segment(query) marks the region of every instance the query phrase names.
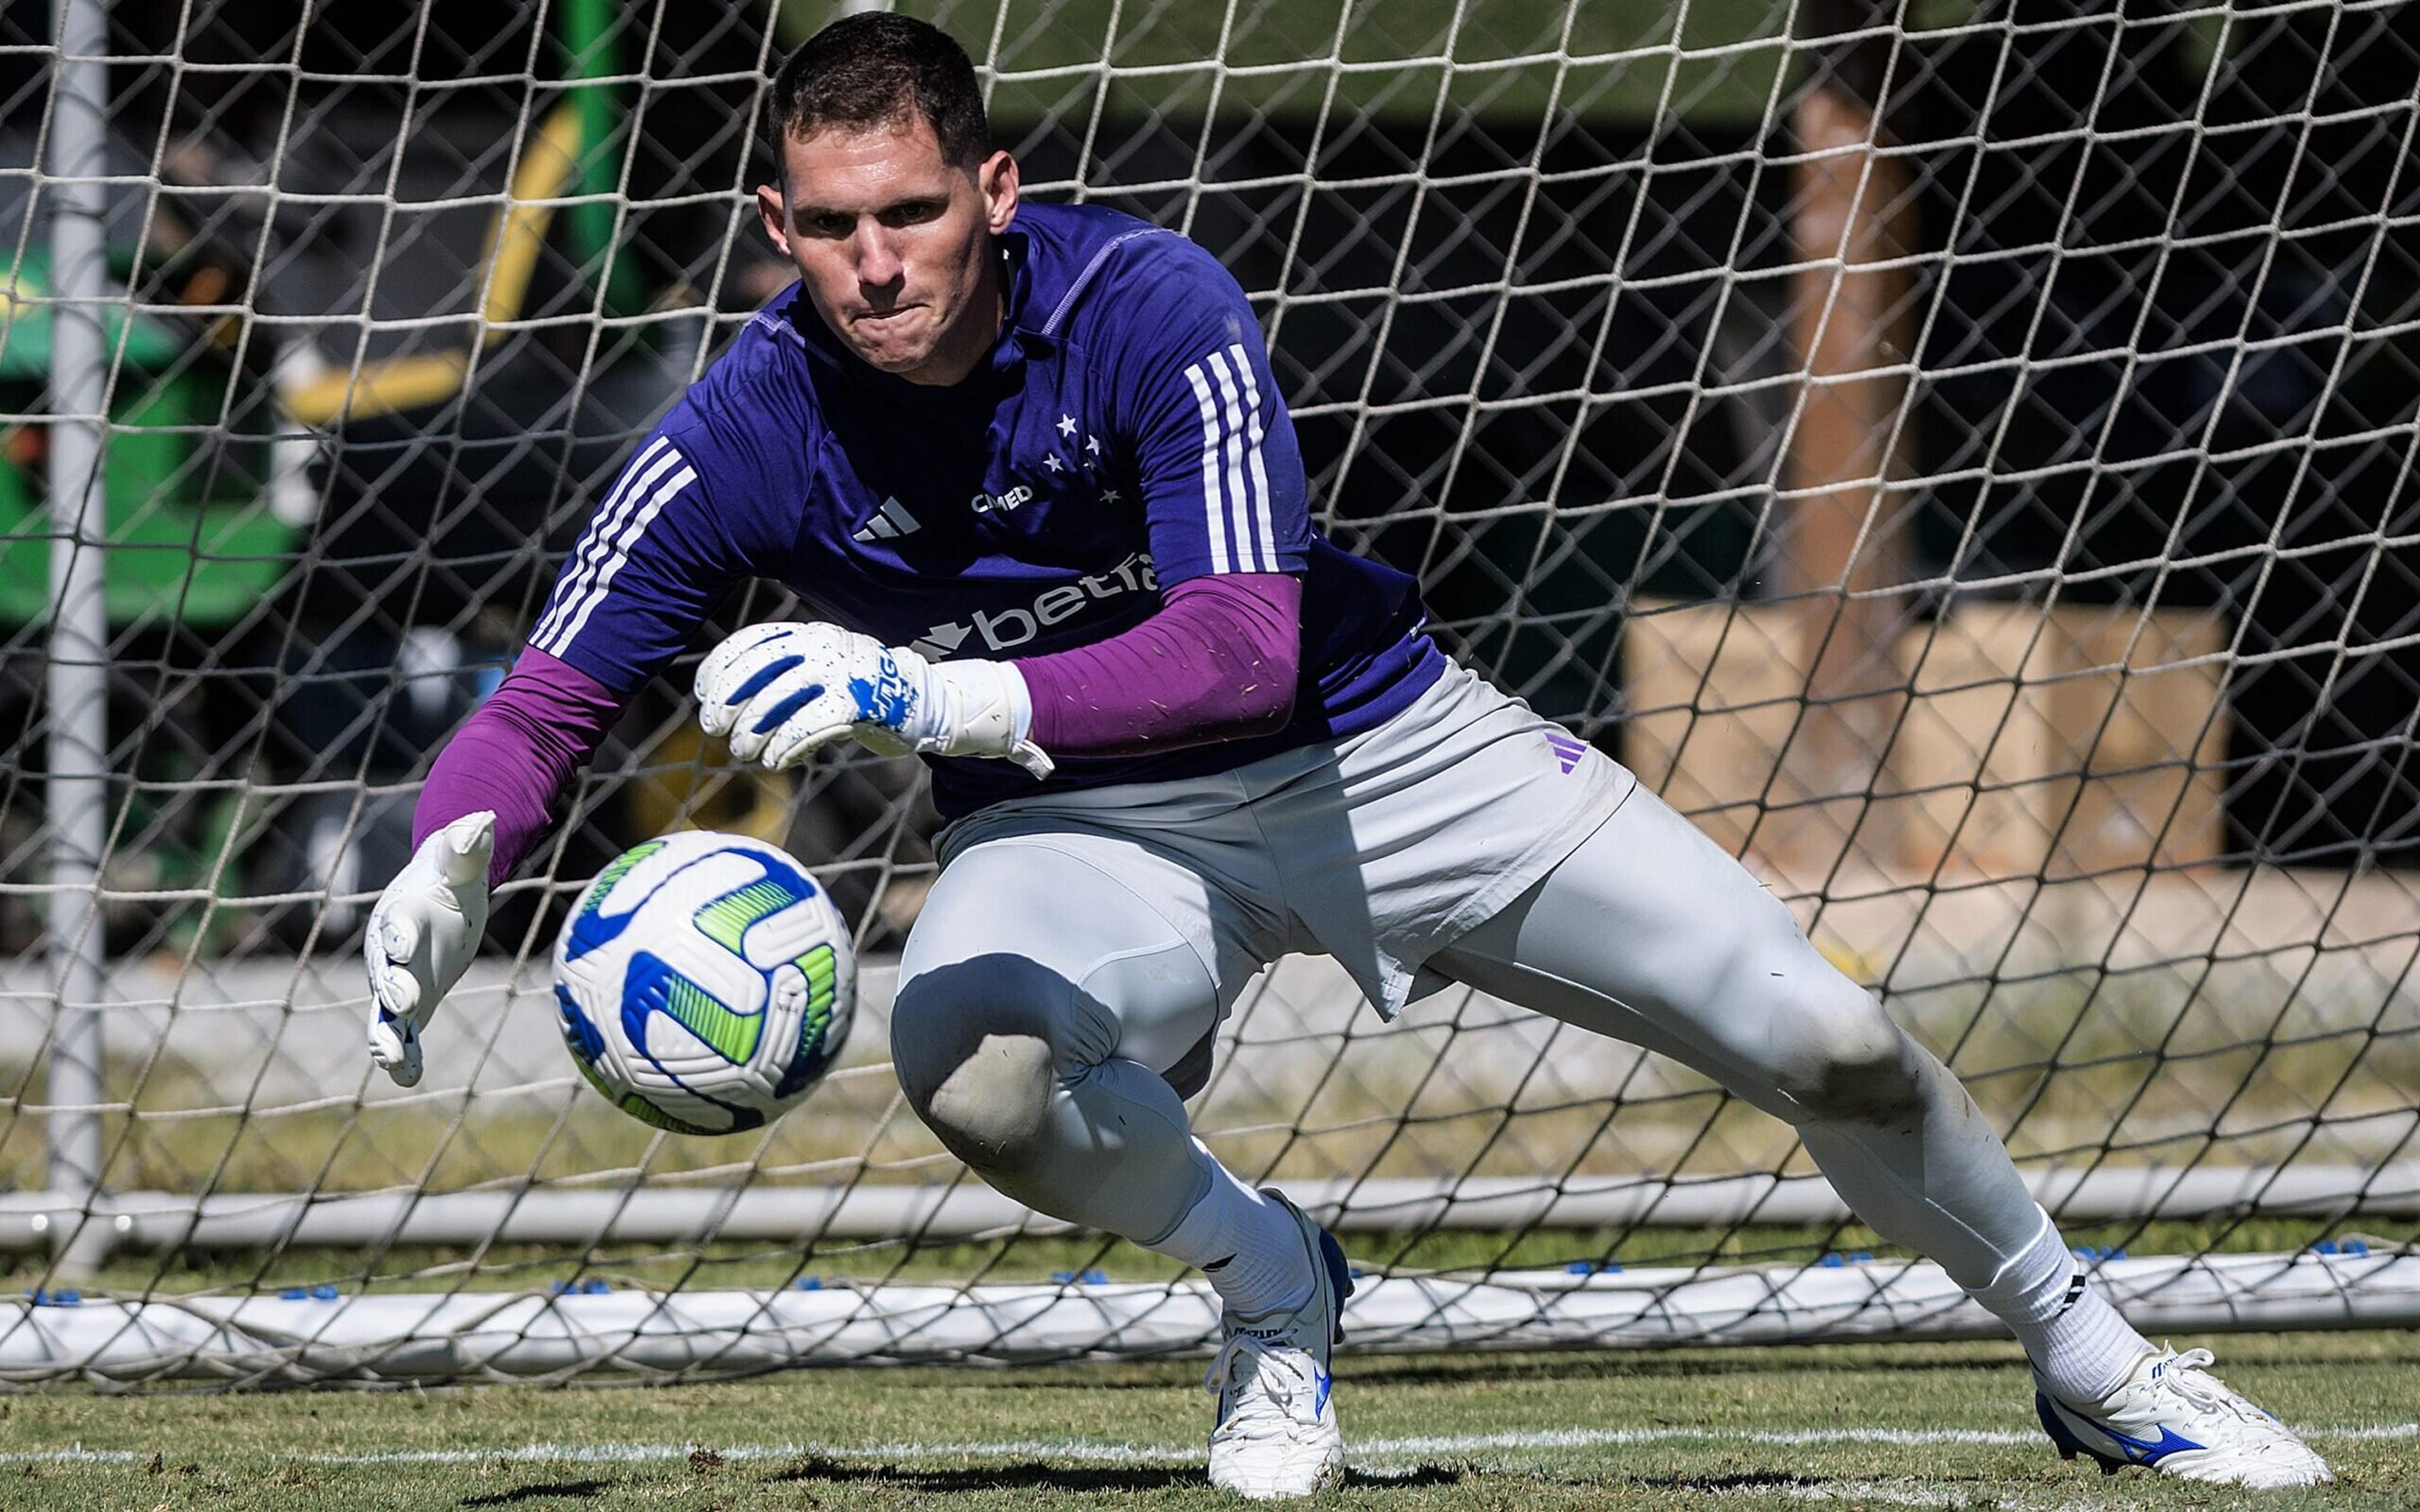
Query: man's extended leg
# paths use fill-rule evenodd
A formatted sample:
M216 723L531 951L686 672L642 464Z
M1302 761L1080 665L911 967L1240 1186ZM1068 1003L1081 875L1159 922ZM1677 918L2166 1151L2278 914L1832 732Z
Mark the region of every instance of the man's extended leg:
M1928 1253L1970 1290L1988 1287L2038 1242L2045 1221L1993 1130L1954 1076L1900 1029L1869 994L1838 971L1807 942L1784 905L1689 823L1642 789L1542 884L1431 963L1450 976L1513 1002L1680 1059L1794 1126L1845 1202L1887 1239Z
M2048 1216L2031 1197L1996 1134L1952 1073L1894 1024L1873 996L1823 960L1778 901L1690 824L1642 788L1544 881L1430 963L1447 975L1511 1001L1676 1057L1792 1125L1842 1199L1885 1239L1928 1254L2014 1331L2035 1364L2047 1425L2056 1416L2047 1398L2097 1407L2108 1417L2144 1393L2171 1393L2157 1353L2086 1282ZM2231 1447L2180 1456L2166 1469L2253 1483L2301 1484L2325 1469L2292 1437L2226 1410L2207 1425ZM2194 1412L2195 1384L2158 1412Z
M1221 1408L1209 1456L1212 1482L1261 1496L1301 1495L1342 1480L1342 1448L1327 1390L1327 1357L1347 1280L1335 1242L1282 1199L1240 1182L1192 1138L1181 1099L1207 1080L1211 1040L1225 1006L1275 947L1237 905L1182 865L1130 842L1055 834L988 841L955 856L936 885L904 953L891 1034L895 1069L909 1103L952 1150L996 1189L1052 1216L1122 1236L1205 1272L1223 1304L1230 1337L1212 1371Z

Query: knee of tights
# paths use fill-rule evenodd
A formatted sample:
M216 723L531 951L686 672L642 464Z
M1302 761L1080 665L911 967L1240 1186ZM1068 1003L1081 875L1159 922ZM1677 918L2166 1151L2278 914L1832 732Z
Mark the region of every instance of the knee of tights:
M1792 1016L1794 1031L1784 1038L1786 1052L1775 1072L1777 1088L1807 1119L1846 1122L1898 1123L1920 1109L1926 1097L1922 1072L1925 1054L1868 994L1852 986L1854 997L1843 992L1797 1006Z
M1022 957L983 957L922 973L902 986L892 1008L892 1046L894 1068L908 1103L948 1149L980 1171L1014 1170L1032 1153L1044 1129L1059 1081L1061 1025L1052 1004L1066 1002L1073 988L1064 979Z

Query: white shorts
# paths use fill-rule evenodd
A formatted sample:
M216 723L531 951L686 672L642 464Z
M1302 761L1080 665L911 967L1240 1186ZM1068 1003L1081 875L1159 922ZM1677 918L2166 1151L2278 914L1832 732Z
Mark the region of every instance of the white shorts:
M1379 727L1339 742L1309 746L1212 777L1131 784L999 803L947 826L937 842L946 871L980 848L1036 844L1080 861L1146 903L1196 949L1216 986L1221 1017L1253 972L1285 953L1325 951L1343 964L1385 1019L1443 983L1423 964L1544 878L1614 812L1637 784L1626 769L1466 670L1453 665L1410 706ZM1048 957L1079 956L1087 921L1081 898L997 898L994 908L1016 911L1022 928L1059 939ZM951 929L928 912L917 931Z

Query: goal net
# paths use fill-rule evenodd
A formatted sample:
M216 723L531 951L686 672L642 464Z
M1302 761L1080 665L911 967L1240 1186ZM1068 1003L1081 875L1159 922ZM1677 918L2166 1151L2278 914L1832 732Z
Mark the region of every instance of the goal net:
M1447 648L1630 767L1769 883L1822 947L1955 1070L2123 1308L2155 1330L2418 1322L2420 773L2418 7L2358 3L1423 0L916 0L969 47L1032 194L1107 204L1186 232L1232 268L1260 311L1329 532L1419 577ZM699 736L675 675L637 700L547 843L500 893L488 949L435 1021L426 1081L399 1091L363 1055L363 915L408 853L410 811L432 754L510 663L586 513L639 437L787 275L752 220L764 80L831 8L809 1L60 5L0 19L0 715L12 744L0 784L0 1377L22 1382L711 1376L834 1359L1056 1358L1201 1349L1217 1326L1200 1281L1141 1251L1032 1215L973 1181L903 1106L886 1058L891 967L935 870L919 773L858 753L783 777L744 771ZM1342 1233L1363 1280L1347 1319L1363 1348L1987 1335L1993 1330L1935 1268L1858 1229L1786 1129L1675 1064L1452 988L1384 1028L1332 964L1290 957L1257 979L1221 1029L1196 1129L1236 1171L1280 1183ZM774 840L814 868L856 927L864 1000L844 1067L796 1112L754 1134L695 1140L642 1127L586 1089L560 1045L545 965L566 901L623 846L688 825ZM760 584L723 627L785 608Z

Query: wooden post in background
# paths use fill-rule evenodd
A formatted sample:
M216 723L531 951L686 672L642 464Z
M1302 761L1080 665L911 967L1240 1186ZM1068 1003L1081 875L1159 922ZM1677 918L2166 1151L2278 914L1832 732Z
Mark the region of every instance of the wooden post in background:
M1910 173L1902 162L1873 150L1888 141L1879 115L1893 50L1887 35L1844 36L1887 25L1894 11L1871 0L1805 0L1801 12L1809 35L1844 37L1823 54L1794 112L1792 336L1806 381L1781 471L1789 497L1777 518L1776 584L1791 605L1806 706L1779 761L1773 803L1752 843L1765 863L1793 883L1819 885L1840 864L1883 866L1896 852L1893 806L1870 805L1908 688L1896 646L1908 605L1904 595L1855 597L1907 580L1900 521L1908 501L1885 486L1911 475L1912 434L1900 417L1913 343L1914 275L1896 262L1916 251L1916 228Z

